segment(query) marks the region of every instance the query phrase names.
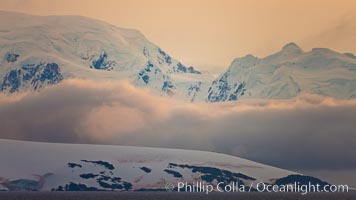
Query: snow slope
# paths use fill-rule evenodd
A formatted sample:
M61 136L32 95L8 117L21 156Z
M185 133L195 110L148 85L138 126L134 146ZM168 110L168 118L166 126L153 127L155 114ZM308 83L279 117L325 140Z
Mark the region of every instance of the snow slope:
M0 90L4 92L14 92L32 90L39 90L45 86L55 84L67 78L116 80L127 79L139 87L147 87L159 95L180 96L190 100L193 95L189 88L195 86L208 78L210 82L209 75L203 74L192 67L187 67L177 60L168 55L165 51L149 41L139 32L135 30L120 28L101 21L79 16L35 16L10 12L0 11ZM172 80L173 73L178 77L191 74L196 75L188 83Z
M284 46L282 50L270 56L263 58L258 58L252 55L248 55L244 57L235 59L227 70L214 81L209 88L207 100L211 102L231 101L241 98L258 98L281 99L287 99L295 97L302 93L308 93L347 99L356 97L356 57L349 53L343 54L324 48L315 48L309 52L303 52L302 49L292 42Z
M196 182L201 181L213 184L220 182L230 183L235 182L247 185L261 181L268 183L298 181L316 181L324 183L318 179L302 175L289 171L261 164L240 158L223 154L209 152L185 150L152 148L121 146L74 144L44 143L19 141L0 139L0 189L5 190L40 190L44 191L55 190L125 190L129 191L138 190L164 190L166 183L172 183L176 185L178 181Z

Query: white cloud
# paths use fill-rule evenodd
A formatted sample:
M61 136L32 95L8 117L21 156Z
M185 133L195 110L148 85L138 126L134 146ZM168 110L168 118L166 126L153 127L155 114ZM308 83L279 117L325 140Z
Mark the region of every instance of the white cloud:
M172 99L152 96L149 92L137 89L126 82L93 82L81 80L69 80L35 94L7 95L0 95L0 137L5 138L53 142L96 143L147 146L192 149L216 151L244 157L256 161L288 169L309 170L350 170L356 168L356 136L356 128L355 124L356 114L356 100L340 100L310 95L303 95L296 99L290 100L254 100L209 104L205 103L197 104L179 102Z

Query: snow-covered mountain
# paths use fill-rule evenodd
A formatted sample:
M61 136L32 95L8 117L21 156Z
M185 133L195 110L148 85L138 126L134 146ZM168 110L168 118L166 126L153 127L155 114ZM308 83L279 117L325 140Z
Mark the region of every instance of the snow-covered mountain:
M353 54L349 53L342 54L325 48L314 48L309 52L305 52L294 43L289 43L280 51L264 58L258 58L252 55L248 55L244 57L235 59L227 70L223 73L214 81L209 89L207 100L211 102L231 101L241 98L259 98L282 99L287 99L295 97L302 93L308 93L347 99L356 97L356 58Z
M257 163L240 158L223 154L209 152L185 150L138 147L99 145L75 144L43 143L8 140L0 139L0 190L39 190L43 191L64 190L74 191L83 190L123 190L129 191L144 190L165 190L166 184L172 184L176 187L178 182L196 183L200 181L212 185L219 183L229 184L233 182L248 187L262 181L266 183L283 185L293 183L297 181L301 184L311 182L323 185L327 183L318 179L293 172Z
M179 61L173 58L162 49L149 41L138 31L130 29L119 28L101 21L79 16L35 16L10 12L0 11L0 91L12 93L20 91L39 90L45 86L59 83L63 80L71 78L116 80L127 79L137 86L150 88L159 95L179 96L191 100L196 94L203 82L213 79L208 75L203 74L192 67L187 67ZM171 77L176 76L176 80Z
M282 50L270 56L259 58L249 55L242 58L236 58L227 70L216 79L208 73L202 73L192 67L188 67L170 56L162 49L149 41L137 30L119 28L101 21L79 16L35 16L10 12L0 11L0 91L7 93L26 91L39 91L45 86L59 83L64 80L74 78L96 80L128 80L137 87L148 88L158 95L163 96L169 96L188 101L203 101L212 102L231 101L243 98L259 98L286 99L295 97L302 93L308 93L348 99L356 97L356 56L350 53L343 54L324 48L316 48L309 52L305 52L294 43L287 44Z

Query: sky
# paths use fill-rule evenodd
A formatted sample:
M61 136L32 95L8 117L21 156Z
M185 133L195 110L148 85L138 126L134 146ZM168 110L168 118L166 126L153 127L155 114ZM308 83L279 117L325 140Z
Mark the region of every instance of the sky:
M250 54L263 57L279 50L286 43L295 42L307 51L314 47L326 47L342 52L349 52L356 53L356 23L356 0L340 0L336 1L324 0L304 0L296 1L274 0L269 1L249 0L181 0L177 1L167 0L62 0L58 1L46 0L1 0L0 9L38 15L82 15L102 20L120 27L131 28L141 31L148 39L156 44L173 56L187 65L191 65L203 70L220 71L228 66L234 58Z

